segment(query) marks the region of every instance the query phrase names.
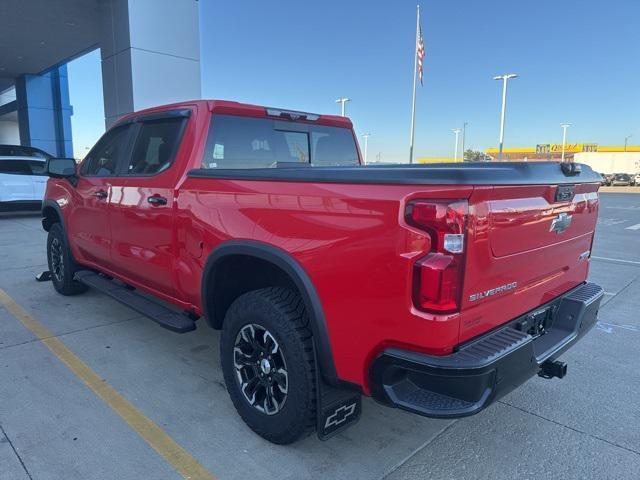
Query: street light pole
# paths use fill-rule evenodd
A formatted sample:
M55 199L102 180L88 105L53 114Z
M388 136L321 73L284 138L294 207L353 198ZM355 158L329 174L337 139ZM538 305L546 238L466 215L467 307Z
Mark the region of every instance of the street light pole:
M454 161L457 161L458 157L458 153L459 135L460 134L462 130L459 128L457 128L452 130L455 135L455 140L454 157Z
M365 141L364 150L364 162L365 166L367 164L368 152L368 139L371 134L370 133L366 133L361 136L363 137Z
M465 122L463 123L462 134L462 158L464 162L465 149L466 133L466 128L468 124L469 123Z
M563 129L563 136L562 151L561 160L564 164L565 158L565 152L566 140L567 128L572 124L564 123L560 125Z
M500 129L499 150L499 160L502 160L504 138L505 118L506 106L507 88L508 80L515 78L517 78L518 74L505 74L503 75L495 76L493 80L502 80L503 82L502 100L501 117Z
M341 105L341 116L345 117L345 104L350 101L351 101L351 99L346 97L342 97L340 98L339 98L334 102L342 104Z
M633 135L631 134L625 137L624 149L625 153L627 151L627 147L628 141Z

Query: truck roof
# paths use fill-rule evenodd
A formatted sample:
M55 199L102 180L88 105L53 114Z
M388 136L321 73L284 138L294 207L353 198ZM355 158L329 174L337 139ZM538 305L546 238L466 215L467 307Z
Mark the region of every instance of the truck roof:
M335 115L328 115L318 114L285 108L270 107L225 100L211 99L206 100L196 100L180 102L152 107L127 114L120 118L117 123L121 121L138 115L196 106L207 109L213 113L254 117L273 117L268 114L266 110L284 112L288 114L301 115L297 118L287 117L279 117L285 120L292 120L323 125L347 128L352 128L352 123L349 118Z

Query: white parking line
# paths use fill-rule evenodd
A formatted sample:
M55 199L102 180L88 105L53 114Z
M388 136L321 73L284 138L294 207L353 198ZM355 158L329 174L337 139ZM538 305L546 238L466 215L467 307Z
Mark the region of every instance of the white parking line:
M598 225L607 227L614 226L626 223L628 220L623 219L609 218L602 218L597 221Z
M606 257L592 256L592 259L608 261L617 262L625 264L640 265L640 261L635 261L619 259Z
M625 229L630 230L640 230L640 223L625 228Z
M629 331L636 332L640 332L640 328L639 330L638 327L631 325L621 325L609 323L602 322L598 321L597 324L597 329L605 332L606 333L612 333L615 331L614 327Z

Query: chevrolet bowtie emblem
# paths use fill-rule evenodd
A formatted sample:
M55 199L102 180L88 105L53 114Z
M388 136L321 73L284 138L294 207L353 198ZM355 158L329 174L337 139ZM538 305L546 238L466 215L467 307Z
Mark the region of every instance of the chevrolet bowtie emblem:
M565 231L570 225L572 220L572 216L568 214L563 212L558 215L557 217L552 220L551 226L549 231L553 231L559 234Z

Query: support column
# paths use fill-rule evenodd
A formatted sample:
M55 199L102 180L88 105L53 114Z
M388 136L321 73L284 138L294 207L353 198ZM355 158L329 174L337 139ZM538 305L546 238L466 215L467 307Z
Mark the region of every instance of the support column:
M197 0L108 0L102 4L103 30L101 44L105 121L107 127L124 114L156 105L201 98L199 30L199 9Z
M21 145L37 147L55 156L62 157L73 157L71 122L71 116L73 112L69 99L69 93L66 64L39 75L26 74L17 78L15 86L20 140Z

